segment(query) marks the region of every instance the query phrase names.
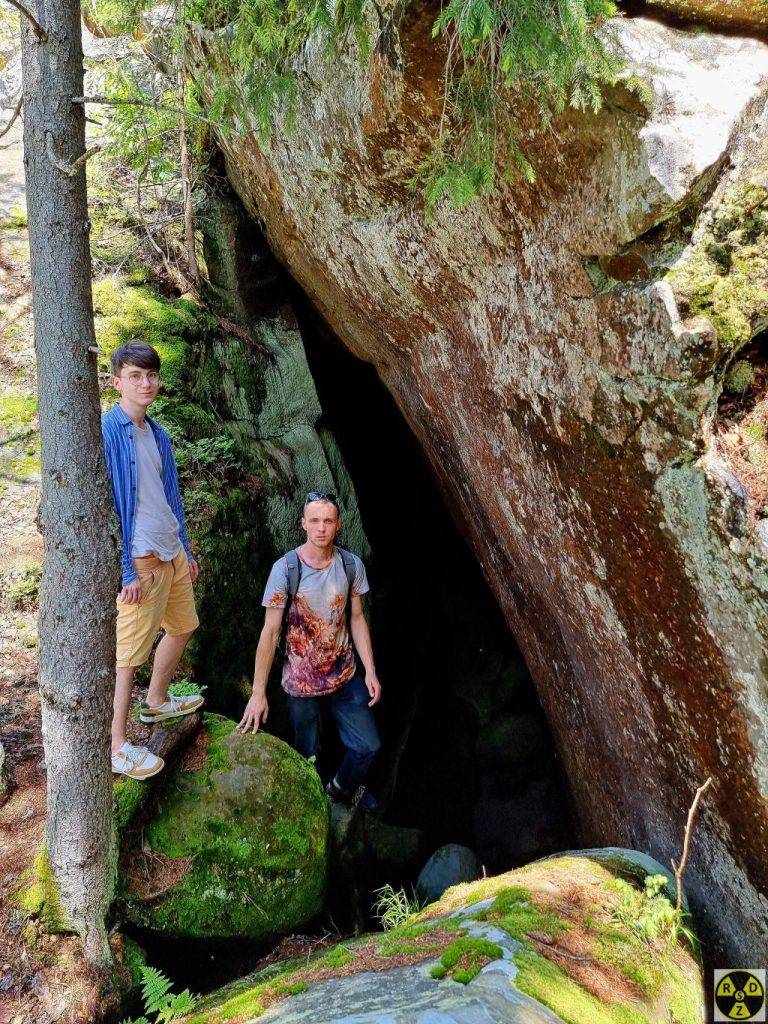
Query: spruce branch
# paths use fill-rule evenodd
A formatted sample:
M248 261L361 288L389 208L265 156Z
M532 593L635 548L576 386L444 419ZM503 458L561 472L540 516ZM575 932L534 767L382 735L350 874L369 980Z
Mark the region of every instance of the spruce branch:
M26 6L17 0L4 0L11 6L17 10L30 22L37 37L40 43L46 43L48 38L47 33Z
M148 107L160 111L164 111L179 115L180 111L178 107L142 97L135 97L115 98L100 94L96 95L73 96L71 102L77 104L87 104L91 103L112 106L119 106L124 105ZM185 115L196 120L216 126L217 122L187 109Z
M679 865L676 865L674 860L671 861L675 876L676 884L676 910L679 914L681 910L683 888L682 884L683 876L688 858L690 841L695 817L701 798L713 782L711 775L696 791L692 804L689 810L685 831L682 855Z
M77 158L74 162L70 163L63 161L56 156L52 133L46 132L46 153L53 167L69 177L74 177L91 157L100 152L102 147L97 144L89 148Z
M2 130L0 130L0 139L8 133L20 114L23 106L23 93L19 98L8 122Z

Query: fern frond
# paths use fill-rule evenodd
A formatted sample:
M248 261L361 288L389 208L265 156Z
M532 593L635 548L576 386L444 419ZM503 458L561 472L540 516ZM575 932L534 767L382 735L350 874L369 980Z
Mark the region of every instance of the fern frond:
M149 1013L157 1013L165 1007L173 984L163 973L156 969L148 966L143 966L141 970L142 978L142 995L145 1011Z

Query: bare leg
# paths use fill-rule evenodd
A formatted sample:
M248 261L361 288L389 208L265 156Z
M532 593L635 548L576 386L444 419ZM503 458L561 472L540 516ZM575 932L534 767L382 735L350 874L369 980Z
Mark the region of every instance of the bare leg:
M116 672L116 681L113 708L113 715L111 737L111 749L113 754L125 743L127 721L131 702L132 688L136 667L117 667Z
M167 700L169 683L193 632L184 634L164 636L156 649L151 679L147 697L147 703L154 707L161 705Z

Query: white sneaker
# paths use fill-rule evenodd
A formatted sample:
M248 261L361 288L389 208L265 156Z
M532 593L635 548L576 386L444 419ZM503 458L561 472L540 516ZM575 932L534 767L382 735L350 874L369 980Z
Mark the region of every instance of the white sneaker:
M151 724L174 718L181 717L192 713L202 706L204 699L200 694L184 696L171 695L165 703L155 707L151 706L145 702L141 703L139 718L141 722Z
M116 753L112 754L111 760L113 773L120 774L133 779L140 780L148 779L161 771L165 764L164 760L151 752L145 747L132 745L126 741Z

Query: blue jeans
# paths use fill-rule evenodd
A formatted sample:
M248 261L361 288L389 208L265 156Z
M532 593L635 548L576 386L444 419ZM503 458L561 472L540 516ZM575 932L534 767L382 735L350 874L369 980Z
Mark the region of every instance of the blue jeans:
M346 752L336 776L336 783L351 796L364 781L371 764L381 745L372 710L368 705L370 697L363 678L357 674L329 696L307 697L288 696L288 707L294 734L294 748L306 758L319 754L321 727L321 702L328 706L337 724L340 737Z

